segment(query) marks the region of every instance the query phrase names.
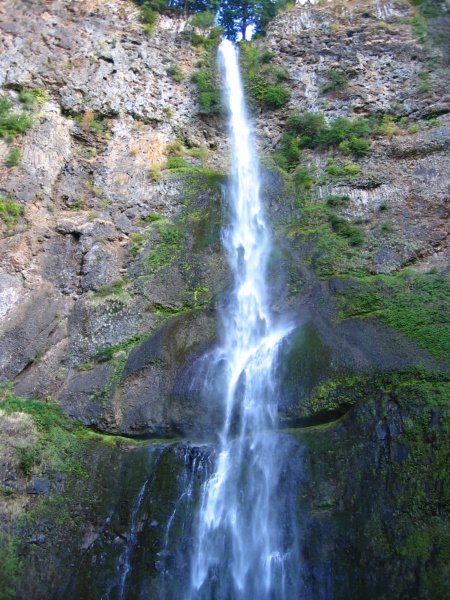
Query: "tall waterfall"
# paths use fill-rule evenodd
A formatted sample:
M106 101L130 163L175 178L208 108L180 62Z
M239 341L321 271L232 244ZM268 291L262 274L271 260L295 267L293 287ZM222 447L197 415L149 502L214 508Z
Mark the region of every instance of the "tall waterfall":
M187 598L210 600L284 599L292 596L294 571L299 568L290 524L283 523L283 508L276 498L283 467L277 454L276 415L276 384L275 371L279 345L291 328L273 324L269 308L267 278L267 266L271 243L260 197L260 180L254 142L246 112L243 88L239 71L237 51L231 42L223 41L219 48L219 59L224 81L226 102L230 116L229 124L231 141L232 175L229 193L231 224L223 231L223 241L234 280L231 296L222 314L223 338L219 347L210 355L206 390L215 389L224 404L224 420L219 436L219 449L215 470L203 486L191 566L191 580Z

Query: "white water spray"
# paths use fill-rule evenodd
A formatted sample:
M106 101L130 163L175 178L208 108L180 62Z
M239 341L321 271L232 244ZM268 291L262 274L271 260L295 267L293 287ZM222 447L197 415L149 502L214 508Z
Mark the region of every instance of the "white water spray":
M282 511L276 497L282 470L277 454L275 381L274 372L279 345L291 328L274 326L269 312L266 273L271 246L260 197L259 171L246 111L236 49L230 41L223 41L219 48L219 58L224 77L226 102L229 110L232 162L232 177L230 191L231 225L223 232L223 241L234 280L231 297L222 315L224 336L220 346L209 359L208 379L221 382L224 406L224 418L216 469L203 488L192 563L190 588L187 597L191 599L219 600L282 599L287 597L286 567L292 557L291 548L282 529ZM214 389L214 383L206 381L205 388Z

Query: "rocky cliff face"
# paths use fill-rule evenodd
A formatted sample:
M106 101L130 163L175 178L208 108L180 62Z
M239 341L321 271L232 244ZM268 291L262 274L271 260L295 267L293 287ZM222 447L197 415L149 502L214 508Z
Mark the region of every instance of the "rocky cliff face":
M432 37L444 28L444 2L430 21L407 1L366 1L298 5L275 18L265 37L250 46L260 75L289 91L289 101L273 110L258 100L260 89L243 50L243 62L263 166L264 189L277 243L271 265L274 310L290 316L298 326L283 349L280 420L287 427L320 425L300 436L307 472L300 504L312 553L305 557L305 584L315 599L321 576L337 597L388 597L389 583L400 578L397 597L407 597L420 580L420 598L438 597L447 541L443 530L445 462L442 440L449 414L444 382L449 349L446 334L447 216L450 124L446 49ZM215 307L225 300L229 277L220 248L220 227L226 216L221 190L226 183L227 151L222 114L204 109L191 75L210 71L213 53L207 32L193 32L204 41L194 46L192 26L185 20L161 16L153 35L147 34L132 1L31 2L6 0L0 8L3 35L0 56L0 92L12 105L1 114L24 114L31 126L0 138L0 381L4 386L2 518L6 525L39 496L63 498L72 488L57 477L74 477L73 464L102 478L110 460L129 460L101 449L85 451L96 463L73 455L74 437L86 435L62 420L50 442L57 447L62 435L70 463L34 451L50 420L39 420L39 406L53 412L55 400L67 417L110 434L171 437L188 435L210 439L218 408L202 405L196 358L217 339ZM91 505L88 486L78 483L86 492L78 507L70 506L73 555L100 556L114 534L100 501L85 522L73 513ZM334 143L305 142L288 117L320 112L330 124L343 117L366 123L363 135L351 133ZM21 550L36 570L68 542L49 507L46 523L29 526L29 540ZM370 583L364 580L364 569L352 578L360 545L367 536L374 536L363 560L378 567ZM15 396L38 398L31 415ZM361 507L373 494L381 498L366 512ZM395 492L401 463L407 476ZM395 559L398 563L383 580L382 571ZM30 582L23 580L20 595L27 596ZM427 471L436 472L436 487L428 480ZM88 532L95 529L97 537L87 544ZM329 565L320 576L317 564ZM42 574L42 597L48 583ZM356 468L362 479L351 479Z

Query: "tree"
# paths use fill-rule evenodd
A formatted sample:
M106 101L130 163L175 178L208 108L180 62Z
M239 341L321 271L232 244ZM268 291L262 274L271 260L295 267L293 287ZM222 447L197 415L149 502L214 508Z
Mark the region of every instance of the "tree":
M218 22L224 29L225 35L229 38L234 40L239 35L244 39L246 38L247 28L251 25L254 34L263 34L268 23L287 2L287 0L261 0L257 1L245 0L223 0L220 4L220 8L218 14Z

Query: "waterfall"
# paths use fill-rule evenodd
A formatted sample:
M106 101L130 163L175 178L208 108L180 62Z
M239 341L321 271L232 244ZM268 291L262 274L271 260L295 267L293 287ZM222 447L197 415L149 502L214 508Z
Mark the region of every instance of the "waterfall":
M224 80L226 104L228 108L231 149L231 182L228 193L232 223L223 231L223 243L234 280L232 292L221 315L223 335L219 347L208 356L209 366L205 389L214 390L223 404L224 414L215 469L203 485L192 557L190 587L186 595L188 599L220 600L281 599L292 597L299 568L292 523L283 523L283 511L277 493L283 474L281 457L277 451L276 363L280 343L290 330L290 326L274 324L269 308L267 277L267 264L271 249L271 241L260 196L260 180L254 142L246 112L243 88L239 71L237 51L231 42L225 40L219 46L219 61Z

